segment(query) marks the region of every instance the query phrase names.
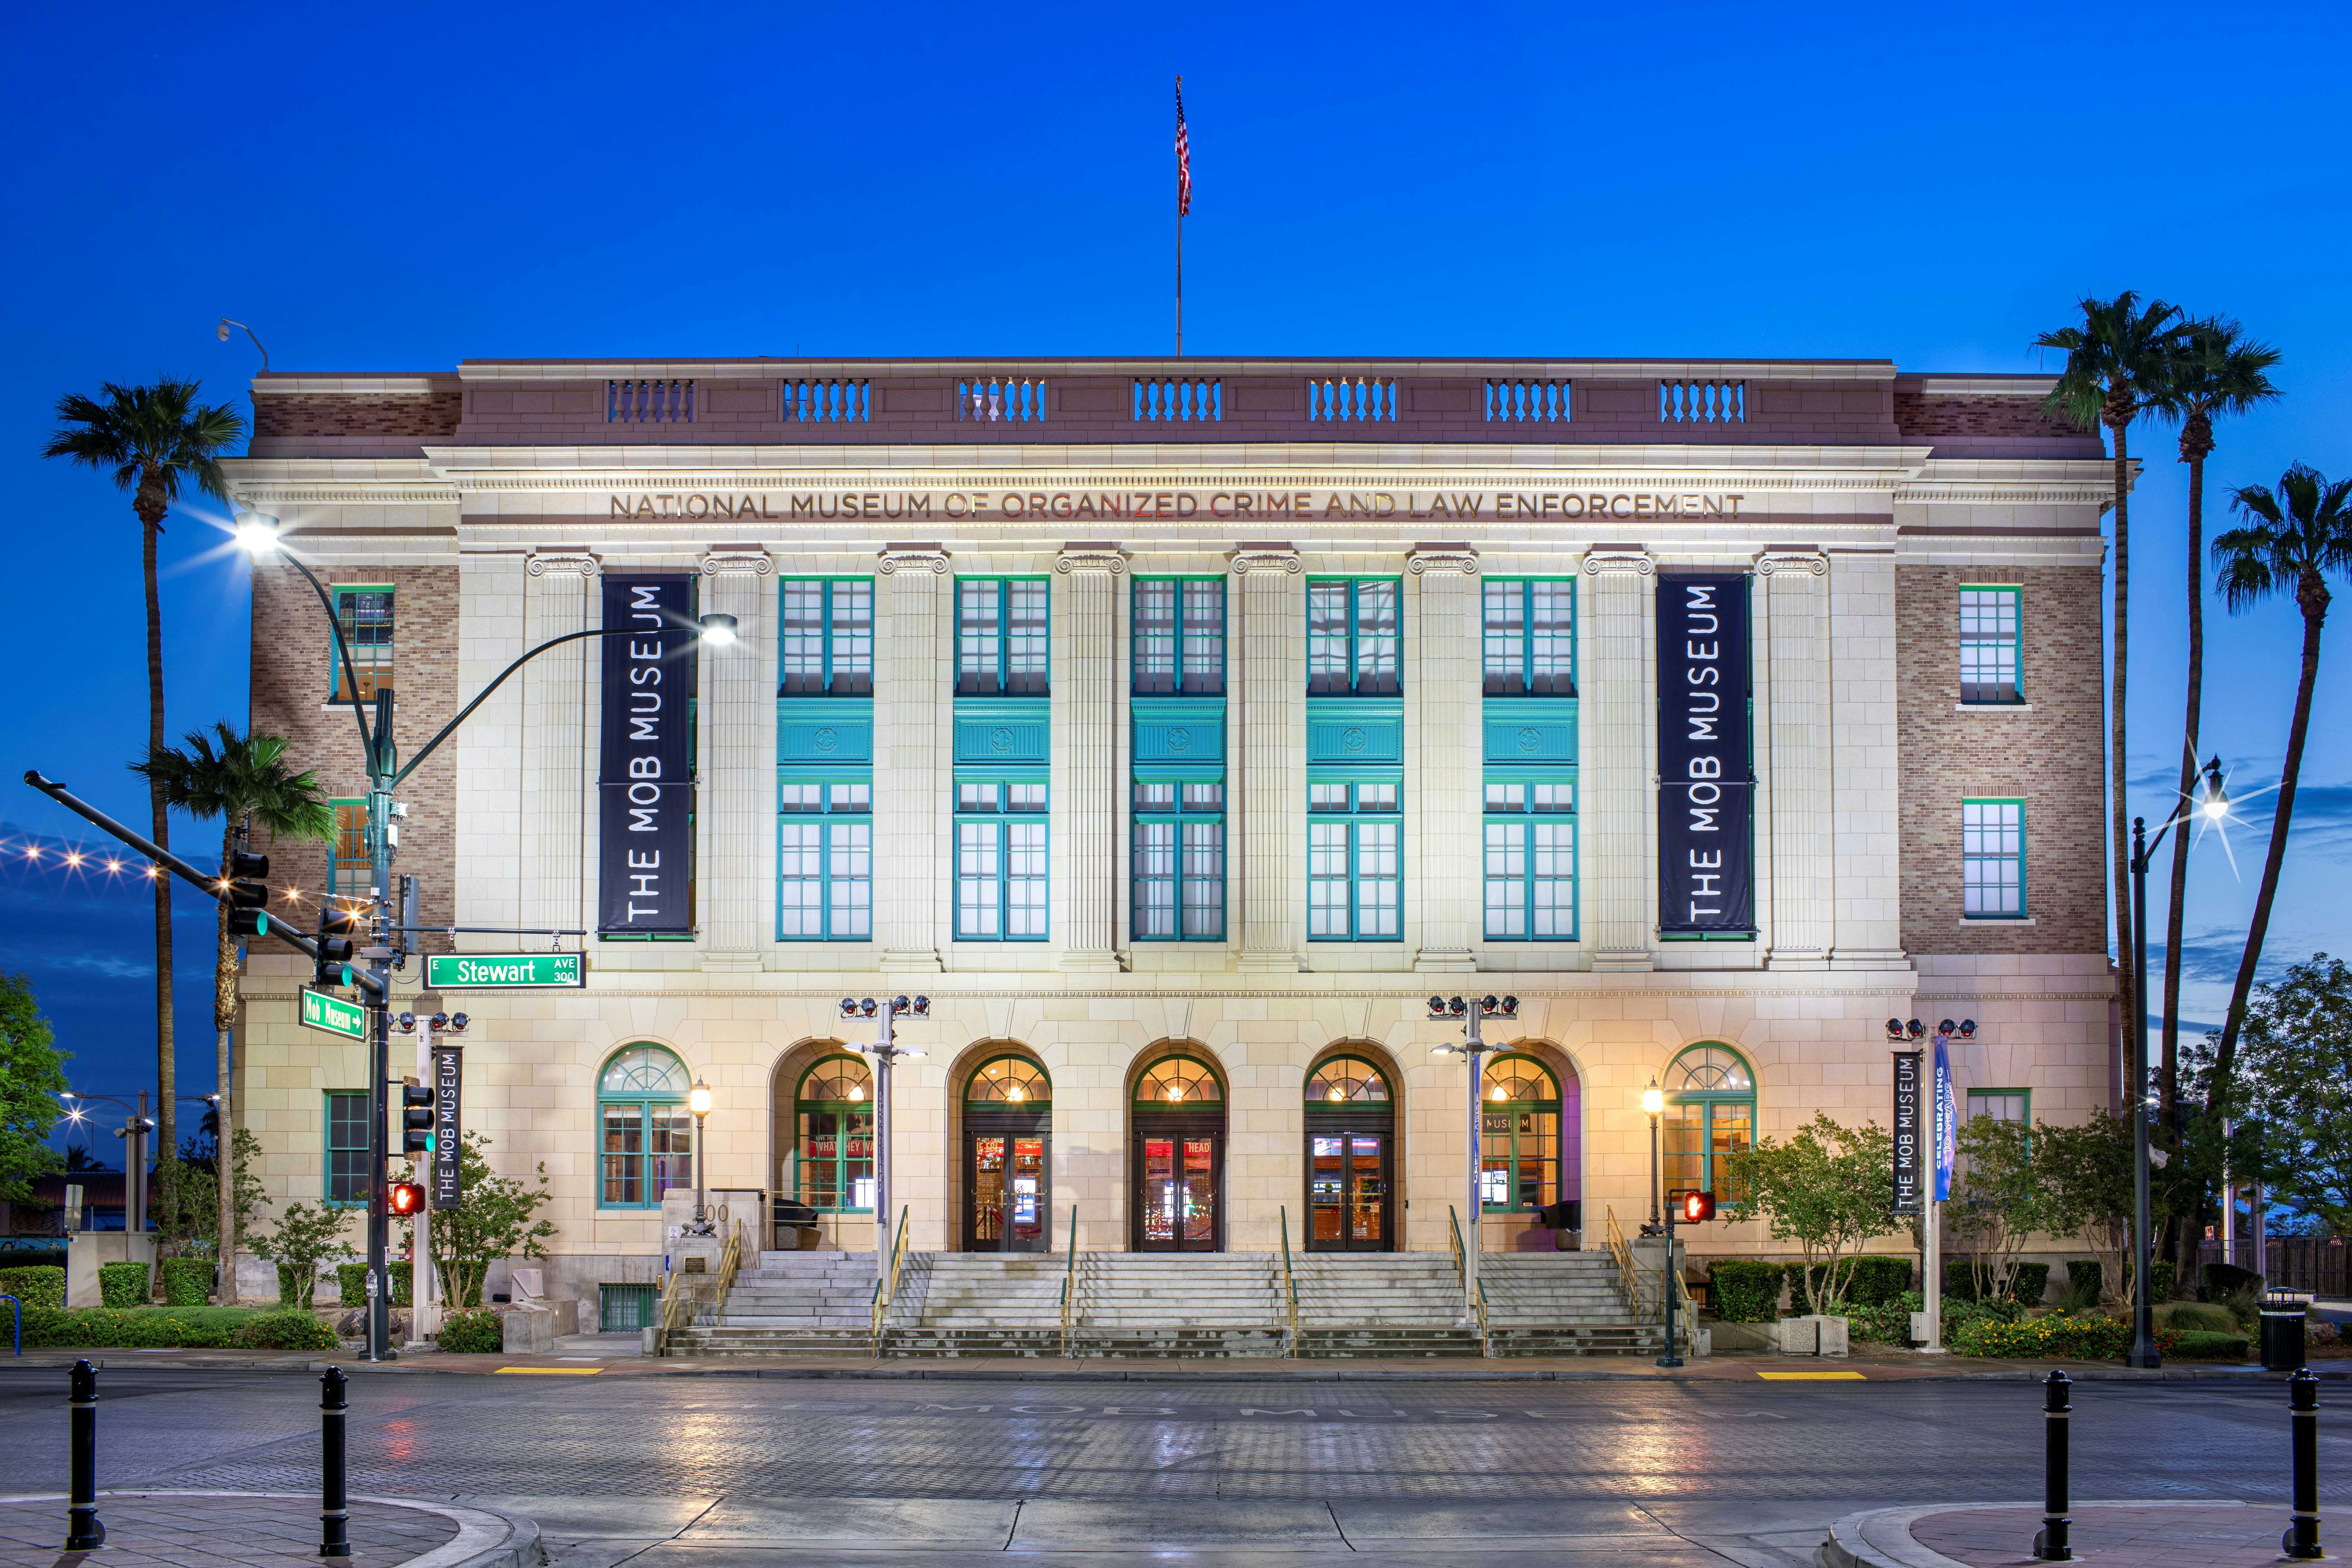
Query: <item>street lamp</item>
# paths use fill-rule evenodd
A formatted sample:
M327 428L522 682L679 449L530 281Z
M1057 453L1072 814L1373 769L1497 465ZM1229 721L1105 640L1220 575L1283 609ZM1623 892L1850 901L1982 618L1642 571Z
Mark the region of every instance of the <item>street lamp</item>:
M1664 1097L1654 1075L1642 1095L1641 1105L1650 1121L1652 1165L1651 1216L1643 1234L1656 1235L1661 1223L1660 1193L1659 1129L1664 1104Z
M2230 807L2218 753L2202 769L2204 784L2194 799L2185 798L2158 829L2154 841L2147 840L2144 817L2134 818L2133 849L2129 864L2133 888L2136 952L2133 973L2133 1030L2129 1058L2134 1157L2134 1336L2126 1364L2137 1368L2157 1368L2162 1363L2154 1336L2150 1290L2151 1265L2150 1165L2147 1046L2147 874L2152 855L2171 829L2193 816L2218 826L2228 818Z
M58 1091L65 1102L68 1121L78 1125L89 1120L81 1106L94 1100L121 1106L126 1113L124 1124L113 1133L126 1142L125 1233L142 1234L147 1226L147 1169L146 1137L158 1124L147 1115L148 1090L138 1090L135 1103L118 1096L89 1094L71 1090Z
M706 1237L714 1234L706 1212L706 1170L705 1151L706 1120L712 1104L711 1090L698 1075L688 1094L688 1106L696 1120L695 1149L697 1199L693 1224L686 1230L688 1235Z
M917 994L911 1001L904 994L892 998L843 998L841 1005L842 1018L876 1018L878 1032L873 1044L852 1047L873 1059L877 1067L874 1120L875 1159L874 1165L877 1281L882 1279L891 1243L888 1208L891 1148L889 1128L891 1097L889 1089L891 1068L898 1059L925 1057L923 1049L896 1044L893 1020L901 1014L916 1017L929 1017L929 998Z
M1433 1056L1463 1058L1467 1067L1467 1173L1469 1194L1469 1221L1466 1236L1462 1238L1465 1322L1475 1322L1480 1291L1478 1270L1483 1173L1480 1146L1483 1110L1481 1100L1482 1057L1489 1048L1483 1039L1480 1024L1485 1017L1517 1017L1517 997L1488 995L1479 998L1430 996L1429 1003L1431 1020L1463 1023L1465 1033L1463 1045L1441 1044L1432 1048Z

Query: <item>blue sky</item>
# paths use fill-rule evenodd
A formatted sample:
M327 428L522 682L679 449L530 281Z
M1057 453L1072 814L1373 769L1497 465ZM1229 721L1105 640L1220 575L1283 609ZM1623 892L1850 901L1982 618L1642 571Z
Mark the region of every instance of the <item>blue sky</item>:
M0 167L18 241L0 252L0 306L13 373L0 383L0 472L13 495L13 694L0 733L0 840L88 835L16 779L34 765L137 821L145 805L123 765L144 738L136 531L123 500L99 479L37 458L58 395L172 372L241 405L253 350L212 335L222 314L253 323L280 370L444 369L464 356L1141 353L1170 345L1171 77L1185 74L1198 192L1186 251L1188 348L1208 353L1886 356L1913 370L2032 370L2033 335L2067 321L2078 295L2131 288L2241 319L2285 350L2281 405L2221 429L2213 487L2273 480L2290 459L2352 473L2352 326L2340 99L2294 66L2343 56L2352 19L2341 7L1283 6L174 6L137 4L11 11L0 62ZM29 973L88 1089L152 1081L150 922L144 896L0 858L0 967ZM2184 484L2168 437L2141 432L2148 472L2134 509L2132 801L2160 817L2178 747ZM168 523L164 598L173 731L245 712L245 585L204 507ZM2344 945L2332 883L2352 846L2352 742L2336 721L2352 673L2352 626L2336 626L2272 952L2280 961ZM2206 738L2253 787L2277 773L2299 626L2284 605L2213 621ZM2217 1016L2251 900L2266 818L2237 839L2241 882L2209 845L2194 862L2187 1017ZM183 1092L211 1087L206 910L190 899L182 920Z

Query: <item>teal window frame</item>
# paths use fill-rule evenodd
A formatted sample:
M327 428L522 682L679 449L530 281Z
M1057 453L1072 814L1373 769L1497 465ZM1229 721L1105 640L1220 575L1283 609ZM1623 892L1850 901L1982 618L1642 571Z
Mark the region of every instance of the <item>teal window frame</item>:
M1131 690L1136 696L1223 695L1228 626L1225 585L1222 576L1138 576L1130 587ZM1156 650L1161 634L1146 632L1143 612L1144 591L1164 585L1171 588L1171 623L1166 635L1168 670L1145 670L1148 650ZM1215 589L1214 632L1201 631L1192 621L1191 599L1193 589ZM1195 657L1202 643L1213 648L1213 658L1200 660Z
M397 689L394 658L397 642L397 593L393 584L331 584L335 620L350 654L353 673L368 680L371 689L358 693L362 701L372 701L374 689ZM326 652L329 676L327 703L349 702L352 695L344 689L341 652L334 635L330 633ZM357 606L347 607L346 601L361 595L382 595L386 603L380 628L362 618Z
M1577 583L1574 577L1538 576L1483 580L1481 587L1481 634L1482 690L1488 697L1576 698L1578 660ZM1538 585L1555 585L1563 590L1567 609L1565 683L1538 687L1538 646L1547 638L1559 637L1557 630L1538 633L1535 614ZM1514 628L1497 619L1497 599L1517 591L1518 625ZM1561 670L1546 669L1539 678L1555 683L1564 679Z
M1402 942L1405 886L1402 850L1402 789L1401 774L1321 776L1310 769L1308 827L1308 941L1328 942ZM1345 789L1344 807L1317 809L1313 804L1317 787ZM1392 791L1390 800L1365 805L1363 794L1366 787ZM1366 872L1367 864L1381 866L1381 856L1392 857L1393 872ZM1366 901L1366 888L1392 889L1391 899ZM1330 930L1330 912L1344 909L1344 931ZM1344 904L1331 901L1329 890L1344 887ZM1376 930L1366 931L1368 912ZM1394 926L1392 930L1377 930L1381 923ZM1327 930L1316 931L1319 920Z
M1579 784L1573 768L1540 772L1487 772L1484 778L1482 827L1482 929L1486 942L1560 942L1580 940L1580 834L1576 806ZM1538 808L1538 789L1567 792L1569 806ZM1565 930L1539 931L1546 910L1566 910ZM1497 804L1497 791L1521 791L1517 805ZM1516 912L1517 930L1499 929L1511 923L1497 917ZM1565 833L1566 848L1541 841ZM1565 902L1543 896L1565 886Z
M595 1130L596 1210L658 1211L663 1192L694 1186L695 1126L688 1106L688 1069L676 1052L653 1041L633 1041L607 1054L598 1067ZM632 1052L667 1059L675 1088L632 1087L615 1090L607 1081ZM633 1150L610 1149L611 1110L634 1110L638 1146ZM610 1197L614 1170L622 1172L620 1186L625 1194L630 1183L627 1165L614 1166L614 1160L635 1163L637 1197ZM668 1145L656 1149L656 1112L661 1112L658 1132ZM682 1151L675 1141L683 1136Z
M2020 797L1969 797L1961 802L1961 885L1962 918L1967 921L2020 921L2030 918L2027 858L2027 804ZM1990 889L2001 903L1998 896L2009 884L2003 879L1986 880L1986 869L2014 865L2015 909L1971 910L1969 904L1986 902L1982 889ZM2009 848L2010 823L2001 820L1989 825L1981 816L1972 824L1971 812L1982 813L1986 808L2014 809L2014 849Z
M1978 1115L1992 1115L1996 1121L2012 1121L2030 1129L2032 1125L2032 1090L2024 1088L1972 1088L1965 1092L1963 1123L1973 1121ZM1998 1115L1980 1102L1996 1100L2015 1100L2021 1114L2013 1118Z
M330 897L363 897L373 885L373 862L370 840L369 803L365 797L337 797L328 802L336 824L335 835L327 842L327 892ZM357 814L357 827L346 824L346 809ZM359 879L355 886L343 886L343 878L355 873ZM356 856L341 853L354 840L359 850Z
M1136 775L1132 789L1130 937L1139 942L1221 942L1226 940L1226 869L1228 855L1226 783L1221 771L1175 773L1156 771ZM1163 887L1168 890L1165 908L1170 931L1148 931L1161 906L1148 901L1150 892ZM1219 793L1215 806L1188 802L1187 791L1214 784ZM1144 804L1144 789L1170 788L1172 804L1163 808ZM1165 848L1147 842L1147 829L1172 828L1172 841ZM1165 873L1157 869L1161 855L1167 857ZM1205 916L1213 913L1213 930Z
M794 1089L793 1122L793 1187L794 1200L828 1214L872 1215L874 1203L856 1204L856 1184L862 1178L871 1189L874 1182L875 1109L872 1068L863 1057L845 1050L828 1053L803 1070ZM812 1203L805 1173L813 1162L805 1151L807 1133L803 1118L812 1114L835 1116L835 1152L824 1161L833 1166L835 1202ZM816 1099L803 1093L820 1072L837 1062L847 1062L862 1075L863 1099ZM861 1119L868 1153L861 1163L851 1152ZM861 1178L855 1173L862 1162L866 1174Z
M960 577L955 580L954 611L956 632L955 694L959 696L1050 696L1051 626L1051 579L1042 574L1016 576ZM965 608L967 590L991 587L995 591L993 627L985 635L992 652L975 648ZM1035 591L1039 614L1038 631L1021 634L1024 646L1017 660L1024 668L1015 669L1013 602L1015 588ZM1033 650L1035 668L1027 668ZM1034 650L1025 646L1034 639Z
M1546 1205L1523 1202L1532 1183L1535 1197L1541 1201L1548 1190L1553 1203L1564 1186L1566 1141L1559 1078L1550 1067L1529 1052L1506 1051L1490 1058L1482 1072L1479 1091L1481 1125L1479 1200L1481 1214L1523 1213ZM1493 1100L1490 1087L1499 1068L1519 1066L1532 1069L1551 1090L1548 1099ZM1549 1152L1544 1152L1546 1127L1522 1128L1522 1116L1549 1117ZM1499 1201L1488 1195L1498 1186L1504 1196ZM1496 1166L1498 1145L1503 1152Z
M1050 792L1045 769L1028 769L985 778L956 777L954 941L961 942L1045 942L1050 936ZM968 790L992 790L994 805L984 808L965 804ZM984 908L992 910L992 931L976 929L970 916ZM1013 933L1014 915L1033 916L1036 930ZM1034 790L1034 803L1013 793L1016 786ZM984 887L993 890L989 900L967 894ZM1035 866L1034 873L1015 870L1017 866ZM984 866L976 857L983 853L988 857ZM1034 858L1016 862L1015 856Z
M1963 706L2012 706L2023 704L2021 642L2022 619L2021 585L1961 584L1958 608L1960 700Z
M1723 1202L1734 1198L1727 1172L1717 1168L1716 1144L1718 1130L1738 1127L1745 1135L1738 1149L1752 1150L1756 1147L1757 1110L1756 1077L1745 1055L1720 1041L1700 1041L1679 1050L1667 1068L1662 1132L1661 1185L1664 1191L1706 1190ZM1678 1184L1679 1166L1694 1161L1698 1187ZM1680 1146L1695 1128L1696 1148ZM1727 1068L1737 1068L1737 1080L1724 1077ZM1727 1061L1711 1061L1709 1053L1721 1053ZM1716 1073L1712 1086L1701 1075Z
M845 696L871 697L873 686L876 630L874 582L870 577L803 577L782 578L777 587L779 697ZM809 683L809 671L791 667L805 662L811 650L793 645L811 639L808 631L794 632L789 608L793 598L810 588L816 591L817 630L814 635L818 666L814 685ZM842 601L851 601L850 615L862 596L865 630L857 632L854 620L845 626Z
M1398 578L1322 576L1307 580L1307 689L1311 697L1402 695L1402 651L1404 634L1402 581ZM1365 588L1384 588L1394 616L1394 630L1386 634L1363 630L1362 600ZM1344 589L1344 631L1317 630L1318 598L1328 599L1333 587ZM1341 685L1330 663L1334 646L1344 649L1345 680ZM1368 650L1373 653L1370 670L1366 669Z
M776 936L779 942L871 942L873 935L873 787L870 774L812 775L795 773L778 777ZM814 888L816 931L787 930L787 916L796 906L786 900L787 887ZM815 790L816 805L787 805L787 791ZM814 872L790 871L790 856L814 855ZM790 845L787 840L810 828L815 832L813 850ZM863 802L845 792L863 790Z
M323 1093L322 1163L321 1205L348 1209L366 1207L369 1195L369 1096L365 1089L329 1089ZM339 1184L346 1189L339 1195Z

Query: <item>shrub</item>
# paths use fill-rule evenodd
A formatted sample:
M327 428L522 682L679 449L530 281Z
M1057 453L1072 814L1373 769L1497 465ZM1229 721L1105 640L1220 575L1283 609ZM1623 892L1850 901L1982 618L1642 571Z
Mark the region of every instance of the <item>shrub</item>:
M14 1295L27 1309L37 1307L61 1310L65 1304L68 1271L62 1267L30 1266L0 1268L0 1294Z
M1749 1259L1719 1258L1711 1263L1709 1277L1713 1313L1719 1321L1739 1322L1770 1321L1776 1319L1784 1272L1783 1266Z
M2095 1305L2103 1290L2102 1267L2098 1259L2073 1259L2066 1264L2069 1295L2088 1297L2084 1305Z
M2033 1263L2020 1263L2014 1268L2011 1292L2012 1299L2027 1306L2040 1305L2046 1296L2051 1266L2045 1262Z
M152 1298L148 1264L127 1261L101 1265L100 1271L100 1296L104 1306L110 1309L128 1309L147 1305Z
M446 1316L436 1340L441 1351L460 1353L498 1353L503 1351L503 1323L499 1314L491 1310L455 1311Z
M279 1307L291 1310L308 1310L316 1293L316 1280L315 1267L311 1272L310 1289L303 1289L299 1270L295 1266L281 1263L277 1266Z
M1947 1335L1949 1345L1961 1353L1980 1356L2103 1360L2119 1358L2130 1348L2131 1326L2121 1319L2104 1317L2069 1318L2053 1315L2005 1322L1990 1316L1976 1317Z
M91 1309L57 1310L28 1308L25 1314L25 1342L28 1347L223 1348L232 1345L235 1331L259 1314L241 1308L139 1308L126 1310Z
M237 1348L332 1351L340 1343L332 1329L309 1311L280 1310L257 1313L232 1330L229 1342Z
M1894 1302L1910 1293L1915 1268L1910 1258L1897 1256L1869 1256L1858 1260L1850 1298L1851 1306L1857 1309L1881 1307ZM1907 1320L1904 1330L1907 1335Z
M2242 1289L2250 1289L2259 1291L2263 1283L2263 1276L2255 1271L2225 1263L2210 1263L2202 1266L2199 1300L2221 1301Z
M2155 1321L2164 1328L2189 1331L2201 1331L2227 1335L2235 1334L2240 1327L2235 1317L2225 1306L2189 1301L2162 1302L2154 1307Z
M2164 1350L2164 1354L2183 1359L2227 1360L2241 1361L2246 1357L2248 1341L2235 1334L2196 1329L2185 1329L2178 1334L2170 1347Z
M206 1305L214 1286L215 1271L210 1258L183 1256L164 1259L159 1266L165 1303L172 1306L202 1306Z
M2150 1272L2152 1300L2160 1302L2172 1300L2176 1293L2176 1264L2170 1259L2152 1260Z
M365 1289L366 1265L362 1262L341 1263L336 1268L340 1305L346 1308L364 1307L366 1303ZM395 1260L387 1264L393 1288L393 1303L399 1306L410 1305L411 1264L404 1260Z
M1942 1261L1943 1293L1946 1298L1974 1301L1979 1297L1981 1279L1974 1264L1966 1258L1947 1258Z
M1906 1291L1891 1300L1852 1309L1847 1315L1850 1338L1857 1342L1907 1347L1910 1343L1910 1314L1922 1309L1924 1300L1916 1292Z

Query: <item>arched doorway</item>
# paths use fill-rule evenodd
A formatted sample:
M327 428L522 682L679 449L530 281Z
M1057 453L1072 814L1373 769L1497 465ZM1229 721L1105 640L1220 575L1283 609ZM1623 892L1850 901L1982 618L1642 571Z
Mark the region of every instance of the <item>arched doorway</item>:
M1720 1204L1736 1196L1729 1180L1731 1155L1752 1148L1757 1094L1754 1075L1741 1056L1725 1044L1706 1042L1684 1048L1670 1065L1665 1079L1662 1180L1668 1204L1681 1192L1701 1190L1713 1193Z
M966 1083L961 1121L963 1207L961 1234L966 1250L1023 1252L1050 1251L1052 1237L1050 1132L1052 1093L1050 1078L1038 1064L1024 1056L1005 1054L982 1062Z
M1223 1233L1222 1194L1226 1139L1225 1093L1216 1071L1198 1056L1173 1053L1156 1059L1137 1079L1132 1106L1131 1140L1130 1245L1136 1251L1208 1252L1222 1250Z
M1395 1114L1388 1073L1364 1055L1339 1053L1320 1061L1307 1078L1304 1110L1308 1220L1306 1241L1309 1251L1386 1251L1394 1249L1396 1231L1394 1209Z
M786 1195L826 1216L872 1218L875 1200L873 1079L870 1065L859 1056L844 1052L824 1057L802 1072L793 1095L794 1135Z
M1565 1095L1561 1075L1534 1053L1521 1049L1498 1054L1486 1064L1481 1083L1480 1208L1484 1215L1514 1215L1531 1225L1533 1211L1564 1200L1580 1200L1572 1143L1577 1115L1575 1079L1567 1079Z

